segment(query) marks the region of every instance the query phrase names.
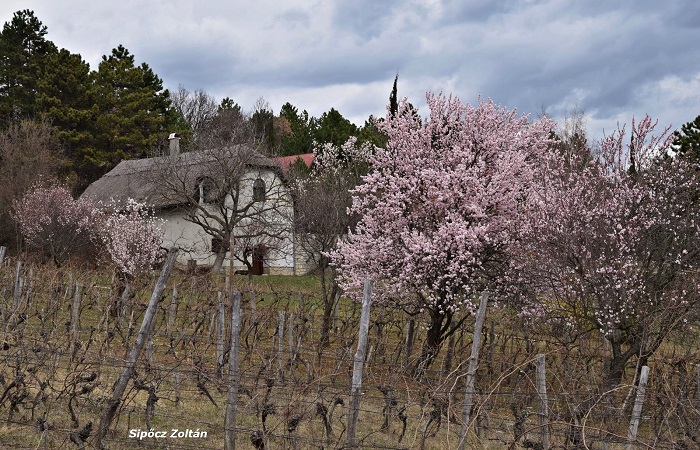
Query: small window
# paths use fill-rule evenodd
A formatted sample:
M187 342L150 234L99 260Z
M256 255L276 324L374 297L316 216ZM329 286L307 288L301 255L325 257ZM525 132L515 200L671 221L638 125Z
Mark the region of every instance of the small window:
M215 184L211 178L205 177L199 179L196 187L195 198L198 203L213 203L216 201Z
M229 250L229 243L220 238L216 237L212 239L211 244L211 249L212 253L217 254L221 252L225 252Z
M253 200L256 202L264 202L266 197L265 186L265 182L260 177L254 181L253 186Z

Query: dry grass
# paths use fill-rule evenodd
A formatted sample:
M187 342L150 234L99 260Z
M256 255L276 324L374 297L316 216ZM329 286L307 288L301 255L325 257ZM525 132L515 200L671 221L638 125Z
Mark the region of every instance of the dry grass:
M0 347L0 385L5 393L0 404L0 445L4 448L78 448L69 438L93 421L93 436L102 410L137 331L153 279L141 282L139 291L120 314L110 315L115 299L111 274L74 271L73 280L83 284L78 351L69 337L72 294L67 271L58 272L41 267L25 272L24 298L17 311L12 312L14 267L0 267L0 304L2 324ZM329 347L319 352L320 303L315 297L319 285L316 277L271 277L254 277L257 310L255 315L244 305L240 352L241 376L237 422L239 448L253 448L250 433L261 432L269 448L342 448L346 441L347 409L359 310L347 301L335 323ZM228 382L217 375L217 292L225 288L225 276L191 276L179 273L170 282L169 293L159 307L151 363L143 353L108 440L109 449L152 448L223 448L223 428ZM539 440L532 361L536 353L546 353L552 442L563 446L571 429L571 410L592 394L601 370L602 341L595 337L564 346L545 331L526 333L516 316L504 309L490 311L477 379L478 401L466 448L481 449L509 448L518 434L520 443ZM420 348L421 330L411 358L405 360L405 319L400 313L374 308L370 338L371 355L366 362L358 437L366 448L456 449L460 429L465 369L471 343L470 323L455 338L451 367L446 368L446 346L422 379L413 378L410 369ZM697 381L695 367L700 361L696 336L685 332L667 343L654 360L640 434L644 442L674 445L698 435ZM629 410L617 411L629 391L634 368L629 370L620 389L599 399L579 429L589 448L621 448L626 436ZM174 428L207 431L207 438L143 439L129 438L130 430L144 430L169 431ZM293 340L286 331L282 343L281 374L277 333L279 311L284 311L288 331L292 320ZM172 288L177 286L179 301L173 329L166 333ZM147 414L150 387L157 398L153 414ZM236 285L248 289L247 277L236 278ZM383 323L380 342L378 321Z

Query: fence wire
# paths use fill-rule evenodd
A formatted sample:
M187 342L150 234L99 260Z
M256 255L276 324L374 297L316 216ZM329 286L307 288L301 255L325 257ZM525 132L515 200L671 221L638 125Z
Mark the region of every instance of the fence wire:
M86 274L74 278L24 270L22 283L16 283L14 267L0 267L0 446L11 448L78 448L81 442L89 444L112 387L122 370L142 319L148 287L144 282L141 294L123 300L109 280ZM322 344L323 303L314 293L265 290L244 293L239 355L241 366L235 439L241 448L345 448L349 398L360 311L357 305L343 301L329 320L328 341ZM528 327L504 307L488 310L476 379L476 401L468 428L468 448L539 448L542 431L537 413L540 400L535 381L535 356L546 355L547 421L552 448L621 448L628 445L628 425L635 394L635 368L632 364L614 389L600 391L604 341L593 333L572 342ZM111 449L150 448L223 449L224 415L229 384L226 363L230 346L230 306L221 288L198 278L178 278L160 303L152 340L141 356L106 442ZM474 325L468 319L427 366L420 356L426 318L419 316L411 320L395 310L377 307L372 311L359 417L358 438L360 448L409 449L457 449L462 422L466 374ZM676 334L646 363L652 367L639 433L631 445L641 448L696 448L700 445L700 358L694 334ZM76 302L76 282L82 286Z

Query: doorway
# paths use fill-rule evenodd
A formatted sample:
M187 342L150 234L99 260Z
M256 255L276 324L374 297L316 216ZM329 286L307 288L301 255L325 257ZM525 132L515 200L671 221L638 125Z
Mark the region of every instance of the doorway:
M263 275L264 271L264 258L266 253L266 249L263 245L259 245L253 248L252 257L252 275Z

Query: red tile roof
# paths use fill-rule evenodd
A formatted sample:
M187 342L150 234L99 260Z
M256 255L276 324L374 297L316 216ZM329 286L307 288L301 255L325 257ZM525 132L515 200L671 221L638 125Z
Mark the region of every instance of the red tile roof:
M298 159L302 160L306 166L310 168L314 160L314 153L309 153L305 154L296 155L273 158L280 166L282 173L286 175L290 166L295 163Z

